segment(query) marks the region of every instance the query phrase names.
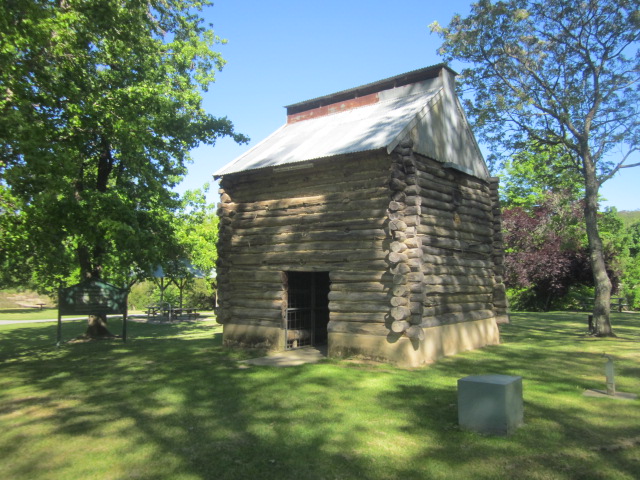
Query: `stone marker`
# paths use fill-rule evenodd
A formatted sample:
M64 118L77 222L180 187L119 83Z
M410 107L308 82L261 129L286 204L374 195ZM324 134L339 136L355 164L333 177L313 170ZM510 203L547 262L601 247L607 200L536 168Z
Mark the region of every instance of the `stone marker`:
M616 390L614 370L614 364L613 357L604 353L603 355L607 360L605 365L606 391L591 389L585 391L583 395L590 397L606 397L625 400L634 400L638 398L638 395L630 393L617 392Z
M466 377L458 380L458 420L461 428L487 434L506 435L512 434L517 428L523 424L523 400L522 377L518 376L498 375L480 375Z

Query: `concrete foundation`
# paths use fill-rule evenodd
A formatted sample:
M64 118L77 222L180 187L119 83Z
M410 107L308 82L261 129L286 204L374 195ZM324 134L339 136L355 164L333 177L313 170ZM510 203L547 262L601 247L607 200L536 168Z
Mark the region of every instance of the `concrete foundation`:
M328 356L333 357L339 357L358 356L374 360L392 363L405 367L416 367L434 362L445 356L453 355L459 352L499 344L500 339L495 317L471 322L466 322L424 329L425 340L410 339L403 335L392 334L381 336L329 332L329 339Z
M285 349L285 345L284 330L280 328L254 325L236 324L225 324L223 327L223 345L228 346L255 348L264 348L277 351Z

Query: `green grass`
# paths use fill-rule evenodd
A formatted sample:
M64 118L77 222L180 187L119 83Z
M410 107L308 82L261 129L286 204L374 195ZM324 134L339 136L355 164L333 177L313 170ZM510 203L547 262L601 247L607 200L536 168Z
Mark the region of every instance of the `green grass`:
M640 402L582 396L585 389L604 388L604 353L615 355L618 391L640 393L640 314L612 315L618 339L597 339L585 336L585 314L553 313L548 314L513 314L512 324L502 327L503 344L445 359L430 367L408 370L387 365L330 360L319 364L285 368L261 367L239 368L237 361L252 354L221 347L221 328L212 321L157 325L130 322L128 342L69 343L56 350L54 324L28 324L0 327L0 479L186 479L635 479L640 471ZM523 376L526 424L510 437L492 437L461 431L457 426L456 381L467 375L497 373ZM84 328L83 321L65 323L65 339Z
M41 310L37 308L6 308L4 309L0 309L0 321L6 320L15 321L26 321L48 319L57 319L58 311L56 308L44 308Z

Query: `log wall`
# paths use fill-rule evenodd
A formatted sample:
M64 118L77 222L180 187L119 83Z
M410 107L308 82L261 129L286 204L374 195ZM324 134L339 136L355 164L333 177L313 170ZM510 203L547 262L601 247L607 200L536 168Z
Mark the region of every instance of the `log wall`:
M391 155L383 151L354 154L276 169L266 169L223 176L221 181L220 226L218 249L218 321L225 325L224 342L228 345L262 346L274 349L283 349L286 297L284 271L330 271L331 289L329 295L329 354L341 355L354 354L400 362L393 351L407 351L413 365L434 360L428 357L497 342L495 320L508 318L503 276L503 254L497 180L486 182L414 153L410 139L401 143ZM461 332L469 338L451 341L447 340Z
M316 161L312 168L269 169L224 176L221 181L221 202L218 209L220 218L218 274L219 295L218 322L225 324L224 342L228 345L258 345L278 349L284 347L284 311L287 307L283 271L330 271L331 289L329 296L330 329L365 332L377 327L382 335L390 301L393 276L388 272L387 253L389 246L386 214L388 203L389 156L384 152L368 152L361 154ZM253 335L251 328L239 328L238 325L261 326L260 335ZM270 328L271 334L264 338L264 331Z
M426 328L487 319L508 320L505 289L502 282L503 268L503 251L497 178L486 182L415 153L412 149L412 144L410 140L400 144L392 154L391 197L389 212L392 240L389 260L394 277L394 283L399 286L390 303L393 320L391 331L424 341Z

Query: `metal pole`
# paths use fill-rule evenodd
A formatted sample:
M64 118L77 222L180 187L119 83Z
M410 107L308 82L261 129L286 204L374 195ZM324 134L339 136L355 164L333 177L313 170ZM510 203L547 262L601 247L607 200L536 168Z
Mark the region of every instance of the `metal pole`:
M60 307L61 303L61 291L59 288L58 295L58 313L57 334L57 341L56 345L59 349L62 339L62 333L61 331L62 323Z
M605 354L603 355L607 358L607 362L605 366L606 384L606 388L608 396L609 395L615 396L616 391L615 388L614 365L613 358L610 356Z

